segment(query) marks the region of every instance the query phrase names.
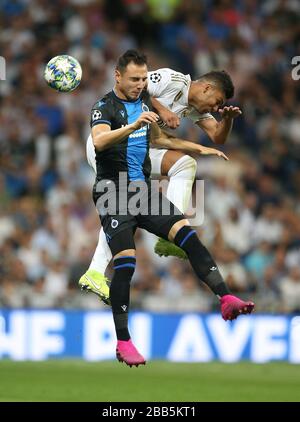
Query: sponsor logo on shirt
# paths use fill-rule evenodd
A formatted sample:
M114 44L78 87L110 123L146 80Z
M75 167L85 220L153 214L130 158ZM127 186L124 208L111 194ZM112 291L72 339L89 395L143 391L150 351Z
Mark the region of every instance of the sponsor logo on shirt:
M146 131L145 127L142 128L136 131L129 135L129 139L130 137L131 139L136 138L143 137L147 135L147 131Z

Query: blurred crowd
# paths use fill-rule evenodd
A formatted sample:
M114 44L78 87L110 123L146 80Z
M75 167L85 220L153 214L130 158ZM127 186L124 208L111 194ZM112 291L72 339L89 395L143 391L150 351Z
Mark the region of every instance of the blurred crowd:
M87 269L97 243L100 224L91 196L94 175L85 159L85 142L89 132L90 106L113 86L115 61L127 48L140 48L147 54L151 70L167 66L192 75L192 80L212 69L225 69L231 74L237 92L231 103L240 106L244 114L235 120L232 134L223 149L230 158L229 163L215 157L199 157L197 178L204 180L204 223L197 228L203 242L212 252L227 283L235 294L255 301L259 312L300 312L300 81L292 78L292 58L300 55L300 0L116 0L112 1L70 0L0 0L0 55L6 59L6 80L0 83L0 306L10 308L28 307L41 308L53 307L99 309L103 306L95 295L80 292L77 285L79 278ZM217 299L203 284L199 285L188 263L177 259L157 257L153 252L154 236L138 230L137 235L137 267L132 284L132 307L157 311L212 311L218 308ZM71 93L58 93L49 88L43 79L43 67L52 56L68 53L79 60L83 69L83 79L78 89ZM183 119L178 133L184 138L212 146L200 129Z

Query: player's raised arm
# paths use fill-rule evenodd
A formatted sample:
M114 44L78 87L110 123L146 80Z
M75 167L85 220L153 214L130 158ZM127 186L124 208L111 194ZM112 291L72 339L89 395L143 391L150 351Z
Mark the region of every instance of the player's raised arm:
M102 151L120 142L131 134L135 129L133 124L127 125L121 128L112 131L110 125L104 124L100 124L92 127L92 137L94 146L97 151Z
M201 120L195 123L203 130L204 130L212 141L217 144L223 144L227 141L228 137L231 132L233 124L233 119L243 114L239 107L230 106L226 106L218 111L222 116L222 120L218 122L214 117L209 118Z
M160 118L157 114L153 112L143 112L135 122L127 125L118 129L112 130L109 124L98 124L92 127L92 137L94 146L97 151L102 151L116 144L121 142L130 135L130 134L139 129L143 126L149 124L156 122Z
M188 104L194 109L188 115L201 129L205 131L212 141L217 144L224 144L226 141L231 131L233 123L233 119L237 117L242 113L239 107L229 106L224 106L225 102L234 96L234 87L233 82L229 74L224 71L211 71L202 76L197 80L192 82L190 88L188 98ZM211 113L217 113L218 111L223 118L219 121L216 120Z

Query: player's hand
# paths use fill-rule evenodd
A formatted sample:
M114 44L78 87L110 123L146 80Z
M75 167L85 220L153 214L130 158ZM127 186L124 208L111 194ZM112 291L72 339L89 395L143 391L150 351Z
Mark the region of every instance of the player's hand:
M230 106L226 106L221 109L218 110L218 111L222 116L222 118L235 118L242 114L242 112L239 107Z
M133 124L133 128L136 130L137 130L144 126L148 124L155 123L159 120L159 115L153 112L143 112L139 117Z
M164 110L160 112L160 117L163 122L170 128L172 129L176 129L180 124L180 118L173 112L169 110L165 109Z
M225 160L229 160L229 159L222 151L212 148L201 146L200 145L199 153L200 151L200 155L217 155L219 157L223 158Z

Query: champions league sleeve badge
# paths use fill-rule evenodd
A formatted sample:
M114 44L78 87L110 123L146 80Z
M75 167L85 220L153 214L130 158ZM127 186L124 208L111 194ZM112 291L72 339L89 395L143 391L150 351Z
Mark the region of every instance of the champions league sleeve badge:
M150 74L150 78L151 82L155 83L159 83L161 81L162 77L163 76L159 73L157 72L152 73Z

